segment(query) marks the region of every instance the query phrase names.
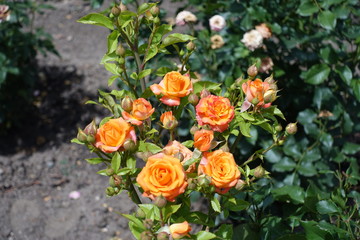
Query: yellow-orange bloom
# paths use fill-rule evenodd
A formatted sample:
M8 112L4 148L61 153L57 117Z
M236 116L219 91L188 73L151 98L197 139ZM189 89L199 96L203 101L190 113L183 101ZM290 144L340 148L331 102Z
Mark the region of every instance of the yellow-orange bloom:
M211 144L214 138L214 134L213 131L209 130L201 129L203 130L196 131L194 135L194 146L202 152L207 151L211 148Z
M175 239L179 239L190 235L188 234L191 230L191 227L187 221L185 221L181 223L171 224L169 228L170 230L171 236Z
M268 106L264 106L264 96L265 92L269 89L270 86L268 82L263 82L260 78L259 80L258 78L253 81L249 80L245 83L242 84L242 89L246 95L246 100L254 105L266 107Z
M121 149L126 139L130 139L136 142L136 137L134 129L131 125L122 118L116 119L111 119L100 127L97 131L95 138L96 142L95 143L95 147L99 148L102 152L110 153Z
M131 123L135 125L140 125L142 124L142 120L144 120L150 117L155 110L149 102L143 98L140 98L133 101L132 105L132 109L130 113L130 115L128 112L124 111L122 113L123 118Z
M164 147L163 152L164 154L179 158L178 157L180 153L184 159L181 159L181 163L183 164L188 160L192 158L193 154L193 152L189 149L183 145L179 142L175 140L173 141L171 141ZM196 165L194 164L193 164L185 171L188 173L193 172L195 169Z
M167 111L169 112L165 112L160 116L160 120L163 125L164 128L168 129L172 129L178 125L176 124L178 124L176 119L173 115L172 111Z
M164 94L160 101L169 106L176 106L180 105L180 98L189 95L193 90L192 86L192 82L188 76L181 75L181 73L173 71L166 74L163 79L159 84L154 84L150 86L151 89L155 95Z
M209 95L209 96L202 98L199 102L196 107L196 118L200 126L208 124L213 131L222 132L228 128L230 123L234 117L234 107L230 103L229 99L221 96Z
M205 152L199 166L199 174L205 174L211 177L211 184L215 186L218 193L224 193L228 192L231 188L235 186L237 182L240 177L240 172L236 163L231 153L220 150L217 150L213 152Z
M176 197L184 192L188 184L186 180L186 175L184 170L180 162L180 160L174 157L167 155L160 153L149 157L145 166L142 170L137 177L137 182L144 191L143 196L148 197L154 200L156 196L162 195L164 197L169 201L175 201Z

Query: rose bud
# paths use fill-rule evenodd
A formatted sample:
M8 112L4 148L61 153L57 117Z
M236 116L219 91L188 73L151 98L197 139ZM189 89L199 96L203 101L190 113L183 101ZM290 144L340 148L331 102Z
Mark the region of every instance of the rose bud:
M266 103L270 103L275 101L277 97L277 92L273 90L269 89L269 90L265 92L264 97L264 102Z
M178 123L175 117L173 116L172 111L169 111L164 113L160 116L160 120L163 125L164 128L170 130L175 128L176 126L177 128Z
M112 178L113 176L115 186L119 187L121 185L122 181L122 180L121 176L117 175L113 175Z
M166 206L167 202L166 198L161 195L160 195L156 197L154 201L154 205L155 205L160 208L162 208Z
M165 232L161 232L157 234L157 238L155 239L160 240L168 240L169 238L169 234Z
M188 187L187 188L191 190L195 190L196 188L196 179L189 178L187 181L188 183Z
M143 220L144 227L147 229L151 229L152 228L154 223L153 224L153 220L149 219L144 219L146 220Z
M194 42L190 41L186 46L187 50L191 51L195 49L195 45Z
M273 75L272 74L263 81L266 82L270 84L276 83L275 82L274 78L273 80Z
M122 45L121 43L120 43L117 48L116 50L116 54L120 56L124 57L126 51Z
M153 238L153 234L149 231L146 231L142 232L139 239L144 240L152 240Z
M208 91L209 90L203 89L200 93L200 98L204 98L212 94Z
M235 189L239 191L240 191L245 188L247 184L246 183L246 182L240 179L239 179L235 186Z
M95 135L97 131L97 127L95 121L93 120L92 122L85 127L84 132L85 134L90 135Z
M291 135L295 134L297 131L297 123L291 123L287 125L285 130L286 132L287 133Z
M174 156L176 158L177 158L182 162L184 160L184 156L181 152L177 152Z
M136 217L141 218L145 218L146 216L145 212L140 208L138 208L135 214Z
M199 101L199 97L195 94L190 94L188 98L189 103L195 106Z
M150 9L150 13L154 16L157 16L158 15L160 11L159 7L155 6L154 6Z
M170 230L171 236L175 239L180 239L186 237L184 236L189 236L189 234L187 234L191 231L191 227L187 221L185 221L182 223L171 224L169 228Z
M133 100L128 96L127 96L122 100L121 104L121 106L124 110L124 111L128 112L132 111L133 105Z
M113 196L115 193L115 191L113 187L107 187L106 190L106 194L109 196Z
M116 186L115 183L114 179L115 178L111 177L109 179L109 186L114 187Z
M259 166L257 166L254 170L254 171L253 175L257 178L263 178L261 177L265 176L266 171L265 170L260 164Z
M114 16L118 16L119 15L121 11L118 7L114 6L113 6L111 10L111 12Z
M121 12L126 11L127 11L127 7L122 3L120 3L119 8L121 11Z
M94 136L92 135L88 135L86 141L91 144L94 143L95 143L96 140Z
M114 174L114 170L111 168L107 168L106 171L106 175L108 176L112 176Z
M130 151L131 152L135 150L136 150L136 144L132 139L128 139L124 142L123 146L126 151Z
M252 78L253 78L258 74L258 70L255 64L251 66L250 66L247 71L248 75Z
M79 128L78 127L78 131L77 138L78 140L83 143L87 142L87 136L85 132Z
M197 180L199 185L202 187L208 187L210 185L211 181L211 177L206 175L203 175L199 176Z
M281 124L279 124L275 127L275 131L278 132L282 131L283 127L282 128Z

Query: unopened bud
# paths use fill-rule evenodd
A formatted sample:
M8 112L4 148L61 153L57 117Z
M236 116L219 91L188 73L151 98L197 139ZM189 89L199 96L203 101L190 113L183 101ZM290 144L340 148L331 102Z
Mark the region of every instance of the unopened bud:
M169 238L169 234L165 232L161 232L157 234L157 238L155 239L160 240L168 240Z
M149 157L153 155L151 152L137 152L136 155L137 157L142 159L142 160L146 162L147 161Z
M273 75L271 75L265 79L264 82L266 82L270 84L276 83L275 82L274 78L273 80Z
M191 51L195 49L195 45L194 42L190 41L186 46L187 50Z
M278 90L278 87L276 83L272 83L269 85L269 89L276 91Z
M279 124L276 126L275 127L275 131L278 132L282 131L283 127Z
M123 146L126 151L130 151L131 152L135 150L136 150L136 144L132 139L128 139L124 142Z
M106 175L108 176L112 176L114 174L114 170L111 168L107 168L106 171Z
M115 183L114 179L115 178L111 177L109 179L109 186L114 187L116 186Z
M253 78L258 74L258 70L255 64L251 66L247 69L247 74L252 78Z
M124 57L124 56L126 52L125 48L123 47L121 43L120 43L117 48L116 50L116 54L119 56Z
M87 142L90 143L90 144L95 142L95 138L94 135L88 135L86 139Z
M106 190L106 194L109 196L113 196L115 193L115 191L113 187L107 187Z
M209 90L203 89L200 93L200 98L204 98L212 94L208 91Z
M259 102L258 98L253 98L251 101L251 102L253 105L257 105Z
M266 172L264 168L260 165L258 166L254 169L254 171L253 175L257 178L263 178L261 177L265 176L265 172Z
M241 86L243 79L244 78L240 77L235 80L235 84L238 86Z
M77 138L78 140L83 143L87 142L87 136L85 132L79 128L78 127L78 131Z
M121 105L121 106L126 112L130 112L132 110L133 106L133 100L128 96L124 96L126 97L122 100Z
M121 11L121 12L126 11L127 11L127 7L122 3L120 3L119 8Z
M277 97L277 92L273 90L269 90L265 92L264 97L264 102L266 103L270 103L275 101Z
M190 94L188 98L189 103L195 106L199 101L199 97L195 94Z
M151 232L149 231L145 231L143 232L142 232L139 239L144 240L152 240L153 238L153 236Z
M146 220L143 220L144 227L147 229L151 229L152 228L154 223L153 224L153 220L149 219L144 219Z
M160 11L159 7L155 6L153 6L150 10L151 13L154 17L158 15Z
M113 175L112 177L114 180L114 182L115 186L119 187L122 183L122 179L121 176L117 175Z
M285 131L287 131L285 132L291 135L295 134L297 131L297 123L289 123L286 127Z
M224 144L224 145L220 147L220 151L221 150L225 152L229 152L230 150L227 144Z
M159 24L160 22L160 18L159 17L155 17L153 21L155 25L156 24Z
M192 126L190 130L190 133L194 135L195 133L196 132L200 129L196 126Z
M118 7L114 6L113 6L111 10L111 12L114 16L118 16L119 15L121 11Z
M246 183L246 182L240 179L239 179L235 186L235 189L239 191L240 191L245 188L247 184Z
M125 63L125 59L122 57L121 56L118 60L118 63L121 68L123 68Z
M140 208L138 208L135 214L136 217L141 218L145 218L146 216L145 212Z
M176 128L178 126L178 122L175 118L174 120L167 121L164 126L165 129L169 129L170 130Z
M85 127L84 132L85 134L90 135L95 135L97 131L97 127L94 120L92 122Z
M186 181L188 182L188 185L187 189L194 190L196 189L196 179L190 178Z
M160 208L162 208L166 206L167 202L166 198L161 195L160 195L156 197L154 201L154 205L155 205Z
M208 187L210 185L211 181L211 177L207 175L203 175L199 176L197 180L199 185L202 187Z

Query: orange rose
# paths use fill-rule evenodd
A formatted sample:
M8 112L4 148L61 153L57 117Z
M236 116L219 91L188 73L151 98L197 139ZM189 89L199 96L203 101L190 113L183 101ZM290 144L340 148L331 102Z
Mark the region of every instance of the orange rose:
M167 111L169 112L166 112L161 115L160 120L162 123L164 128L168 129L172 129L176 127L178 123L176 119L173 115L172 111Z
M107 153L111 153L120 149L124 145L125 140L130 139L136 142L136 137L134 129L131 125L122 118L116 119L111 119L100 127L97 131L95 138L96 141L94 145L102 151Z
M236 163L231 153L220 150L217 150L213 152L205 152L199 166L199 174L203 173L211 177L211 184L215 186L217 192L223 194L229 191L231 187L234 187L240 177L240 172Z
M171 141L164 147L163 152L164 154L178 158L179 157L178 155L180 154L184 157L181 160L182 165L184 163L188 160L192 158L193 152L179 142L175 140L173 141ZM186 171L188 173L193 172L195 169L195 164L194 164L190 166L189 167Z
M182 75L179 72L173 71L166 74L163 79L159 84L154 84L150 86L151 89L155 95L164 94L160 101L169 106L176 106L180 105L180 98L188 95L192 92L193 88L192 87L192 83L189 77Z
M130 113L130 115L128 112L124 111L122 113L123 118L131 123L135 125L140 125L142 124L142 120L144 120L150 117L155 110L149 102L143 98L140 98L133 101L132 105L132 109Z
M169 201L175 201L176 197L184 192L188 184L186 180L186 175L184 170L181 164L179 159L162 153L160 153L149 157L145 166L142 170L137 177L137 182L144 191L143 196L148 197L154 200L156 196L162 195L164 197Z
M270 85L266 82L264 82L260 79L256 79L253 81L249 80L245 83L242 84L242 89L246 95L246 100L251 103L257 106L261 106L266 107L268 106L264 106L264 96L265 92L269 89Z
M211 148L211 144L214 138L214 134L213 131L209 130L201 129L203 130L196 131L194 135L194 146L202 152L207 151Z
M199 102L196 107L196 118L200 126L201 125L209 125L212 130L215 131L222 132L226 130L234 117L234 109L231 105L229 99L220 96L210 95L209 96L202 98Z
M172 238L177 239L184 238L182 237L188 236L189 238L189 234L187 234L191 231L191 227L187 221L185 221L181 223L171 224L170 227L169 227Z

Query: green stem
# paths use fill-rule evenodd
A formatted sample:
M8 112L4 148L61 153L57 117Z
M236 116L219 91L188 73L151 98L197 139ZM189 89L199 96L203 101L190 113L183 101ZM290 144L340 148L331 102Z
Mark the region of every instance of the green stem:
M127 84L130 90L134 95L137 99L138 97L138 95L133 86L130 82L130 81L125 68L124 67L124 71L123 71L125 78L120 77L122 81L126 83L126 86Z
M235 140L230 149L230 151L232 154L235 150L237 145L241 138L242 135L239 130L239 133Z

